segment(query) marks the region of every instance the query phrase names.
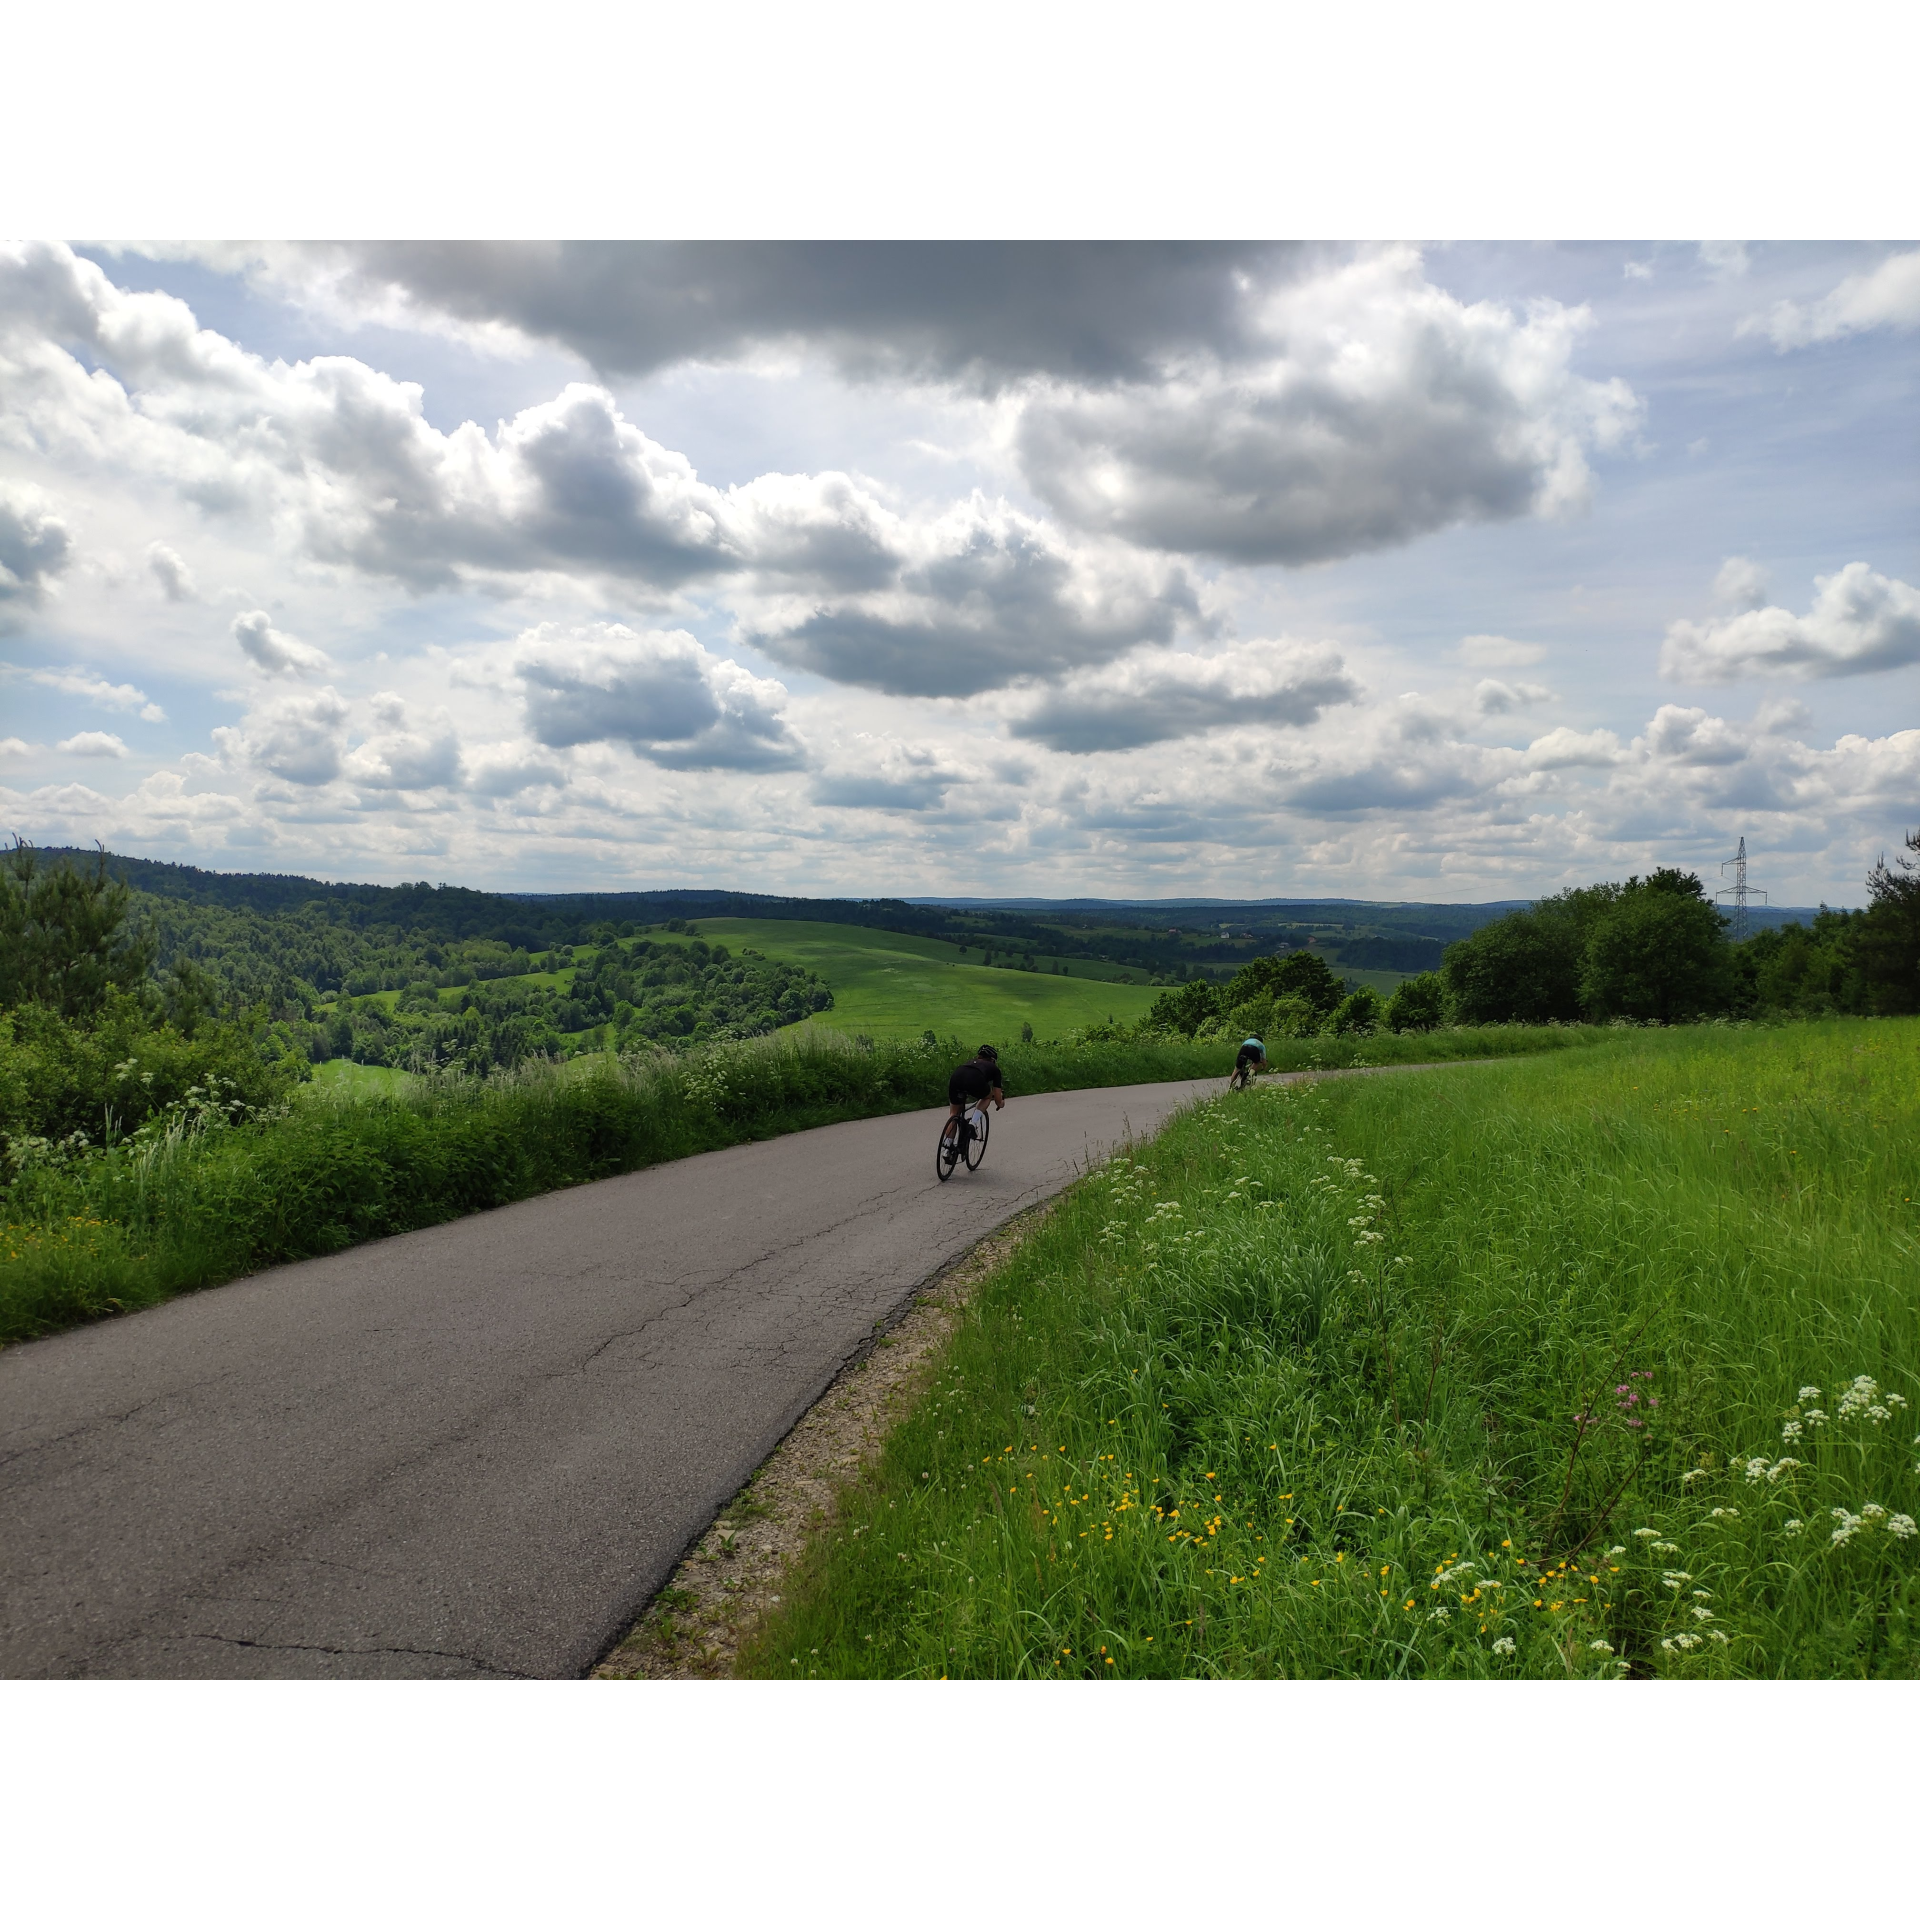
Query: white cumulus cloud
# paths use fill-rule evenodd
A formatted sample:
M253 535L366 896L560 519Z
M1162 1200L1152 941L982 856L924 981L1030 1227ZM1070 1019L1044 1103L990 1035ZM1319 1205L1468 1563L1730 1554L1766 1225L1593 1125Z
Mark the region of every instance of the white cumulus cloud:
M126 758L128 751L125 742L117 735L100 731L81 731L56 744L59 751L83 757L112 758Z
M1750 605L1729 617L1703 622L1677 620L1669 625L1660 663L1666 677L1695 683L1731 681L1752 674L1785 674L1805 678L1831 678L1884 670L1920 662L1920 590L1856 560L1832 575L1817 578L1814 602L1804 616L1773 605Z
M1809 305L1783 300L1764 315L1749 315L1737 328L1739 334L1765 334L1781 352L1876 329L1911 331L1920 327L1920 250L1890 255L1868 272L1846 276L1826 297Z

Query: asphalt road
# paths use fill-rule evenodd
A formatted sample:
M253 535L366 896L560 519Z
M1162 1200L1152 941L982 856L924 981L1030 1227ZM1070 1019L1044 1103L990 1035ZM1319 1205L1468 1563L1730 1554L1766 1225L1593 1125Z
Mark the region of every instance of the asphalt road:
M9 1676L571 1676L583 1674L629 1625L690 1544L868 1337L924 1283L996 1226L1067 1184L1083 1165L1218 1081L1046 1094L1008 1102L980 1171L934 1181L935 1112L858 1121L679 1161L286 1268L0 1354L0 1673Z

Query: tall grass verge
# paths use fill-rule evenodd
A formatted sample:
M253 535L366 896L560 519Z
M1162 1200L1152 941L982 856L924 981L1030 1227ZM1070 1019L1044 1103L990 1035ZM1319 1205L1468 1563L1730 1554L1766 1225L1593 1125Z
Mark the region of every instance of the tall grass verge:
M1920 1673L1917 1401L1920 1396L1920 1022L1846 1021L1783 1029L1636 1032L1617 1047L1445 1073L1262 1089L1207 1104L1085 1180L972 1304L938 1375L787 1587L790 1600L745 1654L748 1672L856 1676L1888 1676Z
M696 1051L537 1063L485 1080L426 1074L390 1090L309 1087L287 1109L233 1125L218 1100L197 1097L107 1150L27 1154L0 1198L0 1341L15 1340L155 1303L192 1288L699 1152L842 1120L943 1104L956 1048L857 1040L809 1026ZM1014 1094L1227 1075L1235 1047L1170 1040L1093 1039L1003 1049L1002 1066ZM1343 1066L1365 1059L1439 1057L1585 1044L1587 1030L1493 1028L1355 1042L1295 1043L1283 1064Z
M0 1339L13 1340L156 1302L188 1289L706 1150L850 1118L943 1103L952 1052L919 1045L860 1043L805 1029L691 1052L532 1065L484 1080L438 1074L386 1091L306 1089L286 1110L232 1125L217 1102L199 1098L105 1151L27 1154L0 1201ZM1011 1050L1005 1064L1016 1092L1227 1073L1231 1048L1129 1043Z

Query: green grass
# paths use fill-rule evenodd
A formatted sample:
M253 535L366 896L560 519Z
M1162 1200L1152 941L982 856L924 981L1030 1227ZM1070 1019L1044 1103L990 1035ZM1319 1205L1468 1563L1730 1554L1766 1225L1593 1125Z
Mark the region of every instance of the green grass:
M850 1118L942 1105L955 1052L912 1044L857 1045L836 1034L790 1028L763 1040L653 1056L592 1055L482 1080L338 1067L277 1114L235 1125L203 1106L102 1149L62 1152L28 1165L0 1192L0 1342L155 1303L193 1288L689 1154ZM1226 1074L1231 1047L1129 1042L1009 1049L1004 1066L1015 1093Z
M331 1063L284 1110L236 1125L203 1104L103 1149L52 1152L0 1189L0 1341L31 1336L255 1271L677 1157L840 1120L940 1105L960 1049L889 1040L859 1044L833 1032L799 1025L759 1040L651 1055L588 1053L480 1081ZM1012 1094L1227 1075L1233 1044L1112 1040L1008 1046L1001 1059ZM1409 1059L1593 1044L1594 1030L1498 1028L1352 1042L1292 1042L1281 1065L1343 1065L1354 1059Z
M403 1069L357 1063L348 1060L336 1059L315 1066L309 1088L314 1092L336 1098L363 1098L396 1093L407 1087L415 1077Z
M1920 1540L1912 1532L1920 1358L1920 1021L1833 1021L1789 1028L1632 1032L1617 1045L1449 1071L1264 1089L1208 1104L1079 1186L976 1298L927 1389L788 1586L789 1601L746 1654L749 1672L854 1676L1912 1676L1920 1673Z
M812 1016L809 1024L882 1039L913 1039L929 1028L942 1037L957 1036L972 1045L1018 1039L1023 1023L1031 1023L1038 1041L1054 1040L1109 1020L1130 1025L1148 1010L1159 989L1088 977L1122 970L1070 959L1066 977L981 965L979 948L964 962L959 948L930 939L832 923L715 918L699 920L699 938L733 948L751 946L773 958L795 961L817 972L836 997L833 1010Z

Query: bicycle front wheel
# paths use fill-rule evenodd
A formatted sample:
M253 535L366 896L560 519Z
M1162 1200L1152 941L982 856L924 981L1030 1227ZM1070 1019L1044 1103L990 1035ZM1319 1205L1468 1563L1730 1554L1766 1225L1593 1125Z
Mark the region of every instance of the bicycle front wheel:
M936 1156L936 1171L939 1181L943 1183L950 1178L961 1155L959 1124L957 1119L950 1116L943 1127Z
M984 1157L988 1141L989 1123L987 1109L983 1106L972 1115L972 1136L967 1145L966 1159L970 1171L978 1167Z

